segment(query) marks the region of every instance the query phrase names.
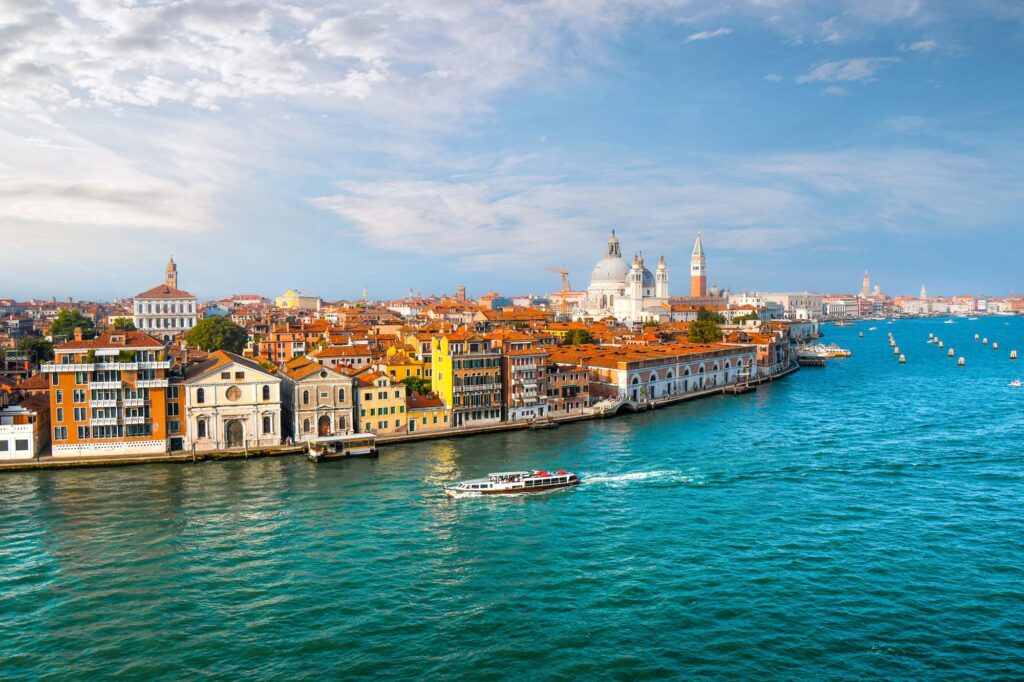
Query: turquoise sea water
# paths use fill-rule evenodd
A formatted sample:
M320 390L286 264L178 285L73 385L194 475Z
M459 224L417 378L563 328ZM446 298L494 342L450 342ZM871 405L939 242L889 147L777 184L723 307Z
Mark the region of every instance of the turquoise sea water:
M1024 367L1007 359L1010 347L1024 352L1024 319L985 318L976 322L902 321L826 329L827 339L852 349L855 357L799 373L747 396L712 398L645 414L563 427L556 431L515 433L385 448L380 459L312 465L300 458L0 475L0 679L80 679L116 675L125 679L370 677L396 679L647 679L700 677L774 679L1024 679L1024 457L1022 451L1024 390L1006 386ZM587 481L577 489L524 498L446 501L442 483L502 469L561 466L582 474ZM925 342L932 330L968 360L965 369ZM884 337L892 330L909 363L899 366ZM975 330L1000 343L998 352L972 340Z

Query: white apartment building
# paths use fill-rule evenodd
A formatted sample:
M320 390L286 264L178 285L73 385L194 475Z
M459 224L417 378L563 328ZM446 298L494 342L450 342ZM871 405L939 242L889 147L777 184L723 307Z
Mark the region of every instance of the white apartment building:
M199 315L195 296L177 288L177 268L172 258L167 265L164 284L158 286L136 295L133 302L133 321L136 328L164 341L169 341L181 334L187 333L196 325Z

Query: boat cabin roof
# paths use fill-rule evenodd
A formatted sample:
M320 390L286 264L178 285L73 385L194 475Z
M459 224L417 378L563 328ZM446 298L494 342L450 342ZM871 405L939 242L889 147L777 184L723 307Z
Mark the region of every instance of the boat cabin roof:
M507 472L501 472L491 473L487 475L490 477L498 477L521 476L527 476L534 472L528 471L511 471Z
M374 433L357 433L355 434L347 434L331 436L319 436L315 438L315 442L325 443L330 442L343 442L357 440L369 440L377 438Z

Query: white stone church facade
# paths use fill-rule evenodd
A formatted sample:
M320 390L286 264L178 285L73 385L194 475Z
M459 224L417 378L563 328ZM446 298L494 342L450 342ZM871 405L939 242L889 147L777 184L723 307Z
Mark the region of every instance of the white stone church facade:
M619 241L613 231L607 243L606 255L594 266L582 316L596 319L612 317L621 322L632 323L650 319L656 319L667 312L669 293L669 271L663 257L659 259L655 274L645 267L642 254L637 252L631 264L622 257Z

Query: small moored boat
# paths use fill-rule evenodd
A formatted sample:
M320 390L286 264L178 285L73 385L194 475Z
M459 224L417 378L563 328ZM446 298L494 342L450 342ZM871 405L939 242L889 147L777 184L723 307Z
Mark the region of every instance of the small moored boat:
M552 473L545 471L523 471L491 473L486 478L466 480L444 488L445 494L450 498L477 497L489 495L536 493L577 485L581 482L575 474L562 470Z

